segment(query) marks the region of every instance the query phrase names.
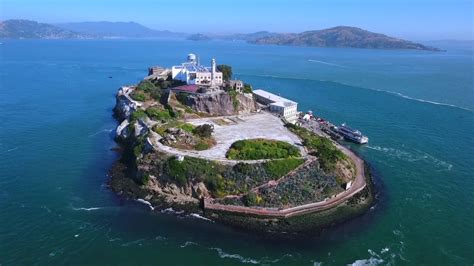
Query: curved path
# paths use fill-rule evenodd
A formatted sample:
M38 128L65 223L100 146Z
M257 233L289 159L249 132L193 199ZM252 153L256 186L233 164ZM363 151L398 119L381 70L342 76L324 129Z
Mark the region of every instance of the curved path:
M284 209L271 208L249 207L219 204L213 203L213 200L209 198L204 199L204 210L214 210L233 213L246 214L272 218L285 218L326 210L334 207L344 202L363 190L366 186L364 166L364 161L351 151L342 145L336 144L341 150L343 152L353 160L356 166L356 176L350 188L326 200Z

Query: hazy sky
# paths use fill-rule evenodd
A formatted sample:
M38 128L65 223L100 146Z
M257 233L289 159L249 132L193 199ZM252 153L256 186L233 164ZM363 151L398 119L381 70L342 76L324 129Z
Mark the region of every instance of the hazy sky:
M356 26L373 31L404 38L415 40L446 39L474 39L473 20L474 0L240 0L236 1L228 0L129 0L0 0L0 16L1 20L15 18L30 19L49 23L91 21L135 21L152 28L184 32L251 32L265 30L280 32L296 32L342 25Z

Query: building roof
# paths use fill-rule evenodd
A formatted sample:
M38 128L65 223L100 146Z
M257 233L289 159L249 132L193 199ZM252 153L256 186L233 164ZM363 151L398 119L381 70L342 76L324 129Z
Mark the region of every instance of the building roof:
M258 89L256 90L254 90L253 93L261 97L268 99L273 102L272 105L274 105L284 107L288 107L293 105L297 105L297 102L287 99L269 92L264 90Z

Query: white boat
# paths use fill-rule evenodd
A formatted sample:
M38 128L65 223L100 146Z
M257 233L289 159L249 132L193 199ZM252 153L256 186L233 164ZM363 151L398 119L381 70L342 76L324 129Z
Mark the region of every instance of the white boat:
M344 123L339 127L338 128L338 133L342 135L345 139L359 144L367 144L369 139L365 136L358 130L353 129L349 127Z

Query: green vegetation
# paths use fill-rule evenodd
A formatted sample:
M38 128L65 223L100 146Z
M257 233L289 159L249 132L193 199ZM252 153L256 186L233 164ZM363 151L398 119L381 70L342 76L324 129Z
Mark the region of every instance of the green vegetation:
M146 111L146 113L151 119L163 121L169 120L173 117L172 116L170 113L169 109L162 110L162 109L155 107L149 107Z
M239 104L239 100L237 98L238 93L237 92L235 89L232 89L228 90L228 93L231 98L232 98L232 102L234 110L235 111L239 110L238 109Z
M233 73L232 71L232 67L228 65L220 64L222 65L217 65L217 70L221 72L222 72L223 76L223 80L225 81L229 81L232 77Z
M182 122L182 121L173 120L163 125L158 124L153 127L153 131L161 135L164 135L166 130L169 128L179 128L191 133L192 133L195 127L191 124Z
M264 165L268 173L275 178L278 178L283 176L287 174L291 171L295 169L304 162L304 160L299 158L286 158L286 159L267 161Z
M244 201L245 206L253 206L260 205L262 202L262 198L256 193L252 191L251 191L242 197L242 199L243 203Z
M192 133L202 138L210 138L212 135L214 129L212 125L208 124L204 124L196 127L192 130Z
M138 109L140 110L137 110L131 113L130 118L130 124L131 124L139 119L143 119L147 117L147 115L144 110Z
M148 99L147 95L143 92L141 91L135 90L130 93L130 96L133 100L143 102L147 100Z
M347 156L333 144L331 140L327 138L319 136L312 132L304 128L296 126L291 124L287 124L287 127L293 132L299 136L303 141L303 145L310 149L318 159L319 162L323 170L328 171L333 171L337 162L347 160Z
M214 162L206 160L191 157L187 157L182 161L178 161L175 157L168 159L165 169L169 176L173 178L179 185L185 185L189 181L200 182L204 182L207 188L215 195L221 195L223 194L222 190L224 186L224 181L220 173L221 172L220 165Z
M244 85L243 91L242 89L243 93L252 93L252 86L250 84L246 83Z
M260 139L253 139L249 140L240 140L233 143L228 151L226 156L228 159L247 160L270 159L275 159L295 157L299 157L300 155L298 148L286 142L274 140Z

